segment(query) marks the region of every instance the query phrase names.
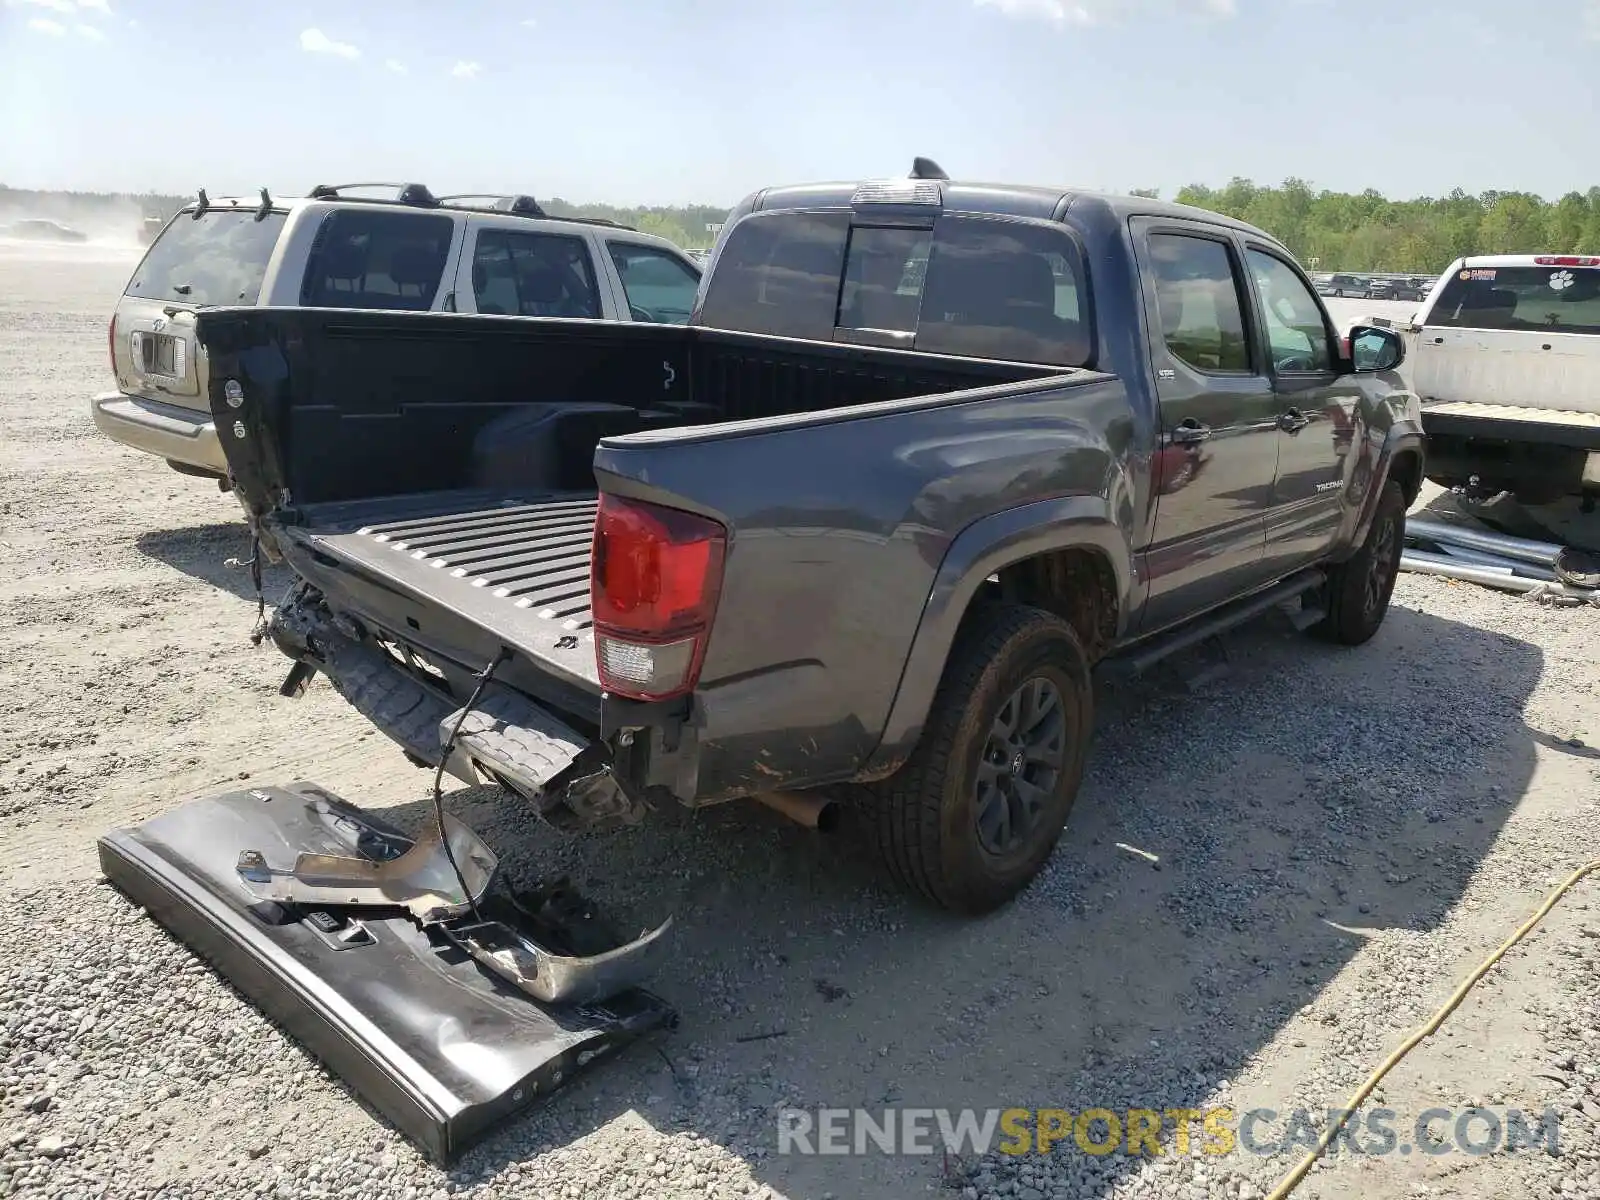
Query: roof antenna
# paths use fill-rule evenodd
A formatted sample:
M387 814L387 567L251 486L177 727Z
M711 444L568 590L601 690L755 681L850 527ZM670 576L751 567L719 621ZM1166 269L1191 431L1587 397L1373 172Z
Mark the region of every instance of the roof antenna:
M197 205L191 219L197 220L206 213L210 206L210 202L205 189L200 187L197 194Z
M945 172L936 162L929 158L918 156L914 158L909 178L920 179L949 180L949 176Z
M265 186L259 190L260 204L254 215L254 221L259 222L265 219L270 213L272 202L269 191Z

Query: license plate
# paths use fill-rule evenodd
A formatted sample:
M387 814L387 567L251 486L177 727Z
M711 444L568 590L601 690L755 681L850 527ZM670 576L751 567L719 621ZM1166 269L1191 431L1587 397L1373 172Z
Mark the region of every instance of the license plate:
M133 338L133 349L136 366L143 374L164 376L175 378L183 376L185 364L184 342L174 335L155 333L134 333Z

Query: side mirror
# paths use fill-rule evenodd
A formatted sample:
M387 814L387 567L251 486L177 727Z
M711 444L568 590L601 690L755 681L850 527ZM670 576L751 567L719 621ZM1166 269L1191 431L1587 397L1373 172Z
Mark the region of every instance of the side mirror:
M1403 338L1396 331L1365 325L1356 325L1349 331L1350 352L1355 371L1363 373L1391 371L1399 367L1405 359L1406 350Z

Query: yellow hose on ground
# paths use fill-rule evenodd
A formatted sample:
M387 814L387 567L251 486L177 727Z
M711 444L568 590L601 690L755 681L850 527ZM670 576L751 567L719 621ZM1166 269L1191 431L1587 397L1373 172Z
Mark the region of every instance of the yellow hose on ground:
M1304 1179L1355 1111L1367 1098L1386 1074L1416 1046L1437 1031L1446 1019L1462 1002L1470 991L1505 954L1537 926L1570 889L1590 874L1600 870L1600 859L1578 868L1549 894L1537 910L1491 954L1473 970L1429 1021L1414 1032L1378 1066L1347 1102L1340 1116L1321 1136L1317 1145L1285 1176L1268 1196L1266 1200L1286 1200Z

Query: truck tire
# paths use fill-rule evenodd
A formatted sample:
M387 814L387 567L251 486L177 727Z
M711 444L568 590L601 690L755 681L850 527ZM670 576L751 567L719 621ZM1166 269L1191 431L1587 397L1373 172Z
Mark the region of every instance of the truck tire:
M986 605L970 615L955 643L918 744L907 763L891 778L851 789L870 843L892 877L902 886L948 910L975 916L1009 901L1038 874L1056 844L1079 789L1092 726L1093 692L1087 659L1073 627L1053 614L1021 604Z
M1387 611L1403 553L1406 503L1400 484L1389 479L1384 485L1365 540L1354 556L1330 569L1326 590L1327 616L1312 627L1312 632L1323 639L1346 645L1359 645L1370 639L1381 625Z

